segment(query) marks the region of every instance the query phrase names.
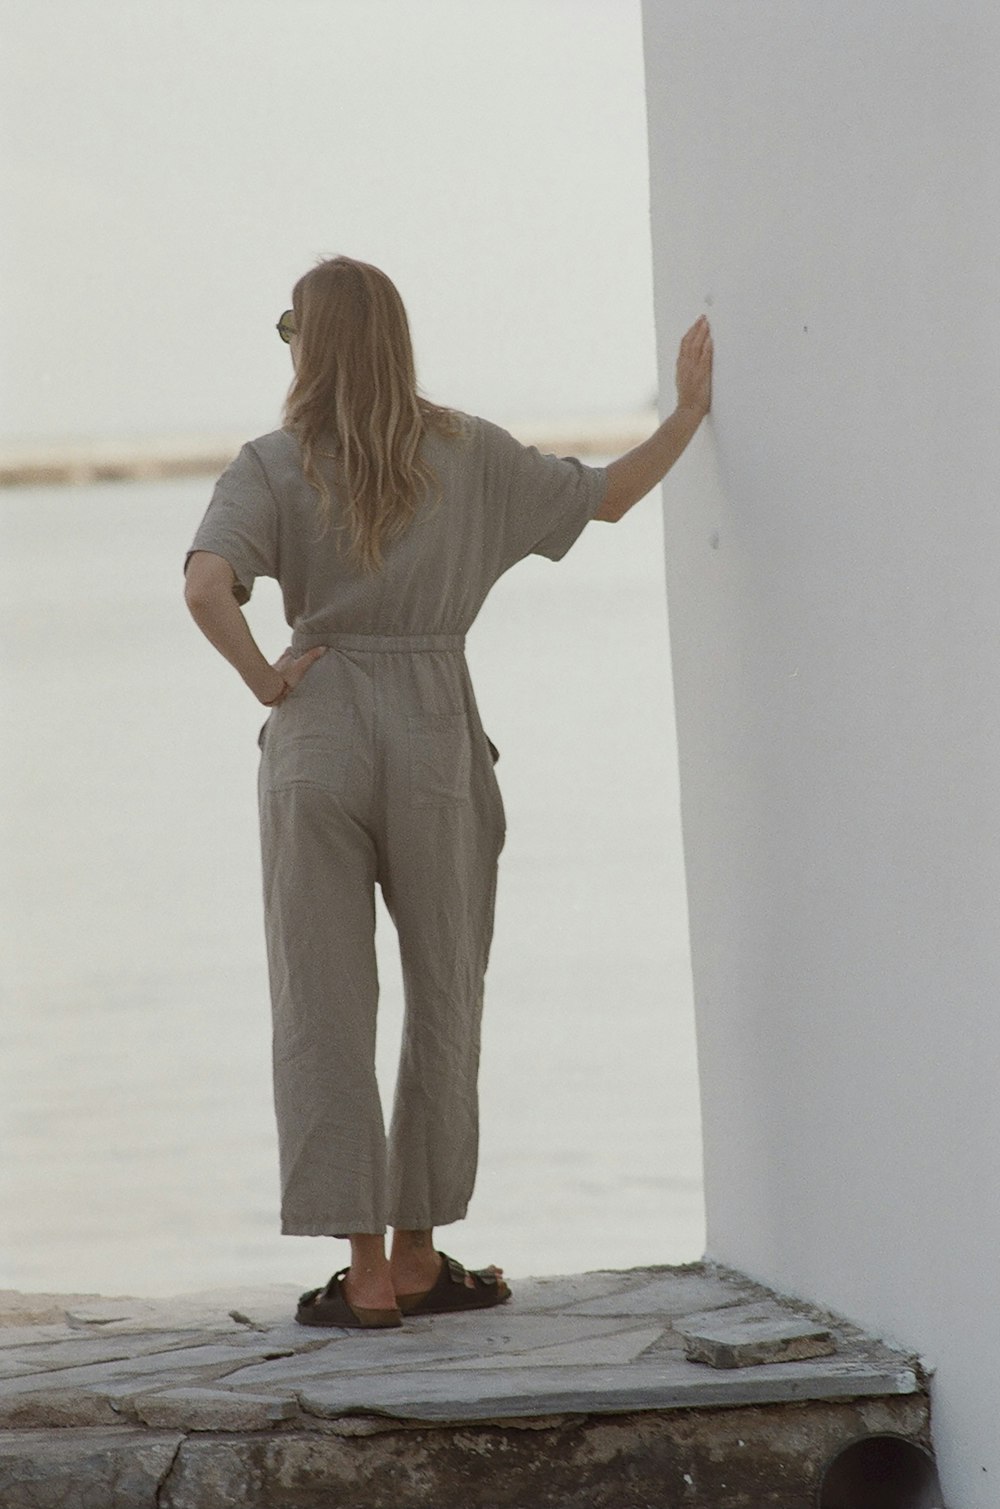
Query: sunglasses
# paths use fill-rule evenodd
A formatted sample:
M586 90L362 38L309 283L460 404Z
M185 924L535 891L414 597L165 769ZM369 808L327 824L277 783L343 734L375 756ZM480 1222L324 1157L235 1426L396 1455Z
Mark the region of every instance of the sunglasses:
M280 337L285 343L289 343L291 338L297 334L294 318L294 312L290 309L283 312L276 326L277 331Z

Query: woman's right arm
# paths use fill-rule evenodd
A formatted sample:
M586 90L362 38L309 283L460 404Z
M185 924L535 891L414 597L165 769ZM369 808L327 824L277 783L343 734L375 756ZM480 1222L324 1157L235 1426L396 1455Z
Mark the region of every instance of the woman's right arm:
M274 706L297 685L311 664L325 652L325 647L315 647L297 658L287 649L274 666L268 662L259 648L233 593L235 574L231 564L216 553L198 549L191 553L185 574L185 601L195 622L204 635L235 669L264 706Z
M593 518L615 523L660 482L686 448L710 408L713 344L707 319L702 315L683 337L677 361L676 376L678 399L677 406L650 438L607 466L607 489L600 508Z

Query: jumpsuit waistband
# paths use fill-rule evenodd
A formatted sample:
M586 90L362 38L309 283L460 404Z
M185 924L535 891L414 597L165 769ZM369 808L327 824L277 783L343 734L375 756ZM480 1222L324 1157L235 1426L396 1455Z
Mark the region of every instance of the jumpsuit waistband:
M442 634L397 636L365 633L329 633L301 634L295 631L292 637L292 651L299 656L309 649L321 645L331 648L372 653L459 652L465 649L465 636L461 634L449 635Z

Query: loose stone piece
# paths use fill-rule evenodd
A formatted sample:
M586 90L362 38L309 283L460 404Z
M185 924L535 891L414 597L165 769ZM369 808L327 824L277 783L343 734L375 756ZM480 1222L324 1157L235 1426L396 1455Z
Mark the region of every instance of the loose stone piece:
M831 1355L836 1352L836 1344L830 1330L809 1320L792 1315L775 1304L765 1304L741 1306L683 1318L675 1322L675 1330L684 1342L686 1360L724 1369L748 1367L771 1363L798 1361Z

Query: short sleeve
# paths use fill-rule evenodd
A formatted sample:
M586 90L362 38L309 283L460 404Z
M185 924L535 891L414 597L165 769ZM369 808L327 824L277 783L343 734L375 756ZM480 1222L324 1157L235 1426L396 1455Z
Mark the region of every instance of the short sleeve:
M248 601L257 576L277 576L277 511L274 497L260 461L248 442L218 479L207 509L185 558L184 571L193 552L201 550L218 554L229 563L235 574L234 595L241 606Z
M555 561L563 557L599 509L607 489L607 469L586 465L577 459L541 453L535 446L525 446L503 429L482 420L487 452L487 476L504 510L505 554L511 563L535 552Z

